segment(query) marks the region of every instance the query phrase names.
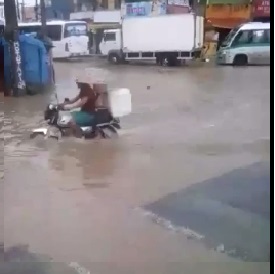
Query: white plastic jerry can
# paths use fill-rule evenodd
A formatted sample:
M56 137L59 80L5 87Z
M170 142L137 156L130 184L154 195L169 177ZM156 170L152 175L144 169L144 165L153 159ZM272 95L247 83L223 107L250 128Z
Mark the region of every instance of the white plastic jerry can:
M118 118L126 116L130 114L132 110L132 106L131 95L130 90L125 88L118 88L120 89L116 89L109 91L108 98L109 102L110 110L114 118Z

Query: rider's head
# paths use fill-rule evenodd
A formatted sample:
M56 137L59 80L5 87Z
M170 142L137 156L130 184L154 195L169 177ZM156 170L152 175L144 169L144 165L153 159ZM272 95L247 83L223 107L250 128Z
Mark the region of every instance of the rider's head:
M77 82L77 85L80 90L80 96L90 96L94 93L93 90L93 89L90 84L87 83Z
M77 76L76 82L77 86L80 91L79 95L82 97L85 96L85 97L87 96L89 97L94 95L93 86L93 84L91 80L91 77L84 72L82 72L84 73Z

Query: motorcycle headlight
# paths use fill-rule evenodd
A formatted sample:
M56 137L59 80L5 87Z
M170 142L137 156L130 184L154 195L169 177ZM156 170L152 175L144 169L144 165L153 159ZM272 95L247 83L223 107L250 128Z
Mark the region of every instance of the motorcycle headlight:
M49 104L48 108L51 110L54 110L55 106L53 104Z

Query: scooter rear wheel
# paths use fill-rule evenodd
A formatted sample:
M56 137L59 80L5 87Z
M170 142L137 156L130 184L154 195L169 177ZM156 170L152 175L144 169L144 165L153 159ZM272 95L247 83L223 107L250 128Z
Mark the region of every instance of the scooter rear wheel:
M108 126L110 127L106 127L99 130L101 131L99 131L102 138L106 139L110 139L116 136L116 137L118 136L117 132L114 127Z

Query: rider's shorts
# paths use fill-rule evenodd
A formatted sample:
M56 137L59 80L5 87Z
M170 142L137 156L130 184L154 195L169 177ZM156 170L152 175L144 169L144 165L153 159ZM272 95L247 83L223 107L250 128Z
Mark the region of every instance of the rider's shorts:
M75 123L79 126L82 127L89 126L93 125L93 124L95 120L95 115L94 115L91 113L83 111L72 111L71 114Z

